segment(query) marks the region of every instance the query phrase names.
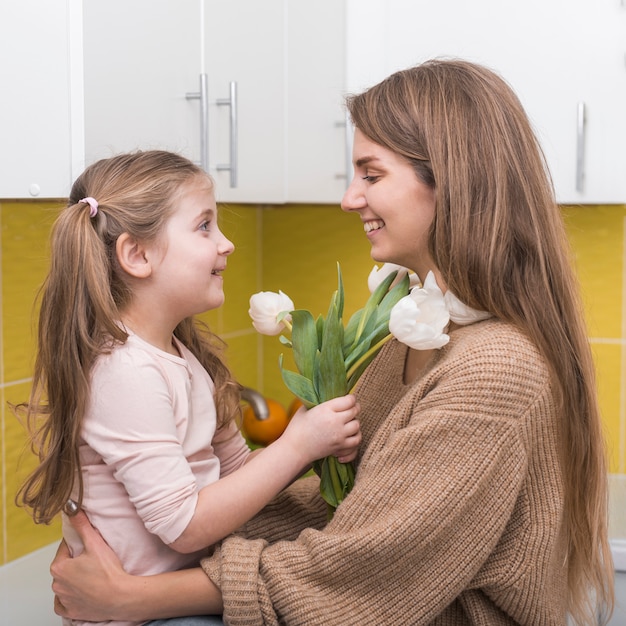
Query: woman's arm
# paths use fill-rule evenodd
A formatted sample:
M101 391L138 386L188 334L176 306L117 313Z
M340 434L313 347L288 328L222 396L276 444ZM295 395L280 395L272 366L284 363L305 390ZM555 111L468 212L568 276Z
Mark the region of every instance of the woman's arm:
M77 515L70 518L70 522L81 538L85 547L84 552L75 558L71 557L65 542L61 543L50 569L53 580L52 588L55 595L55 612L62 617L92 621L115 620L143 620L192 615L222 614L222 601L220 591L199 568L184 570L151 576L133 576L124 571L119 560L100 535L91 525L83 512L79 511Z

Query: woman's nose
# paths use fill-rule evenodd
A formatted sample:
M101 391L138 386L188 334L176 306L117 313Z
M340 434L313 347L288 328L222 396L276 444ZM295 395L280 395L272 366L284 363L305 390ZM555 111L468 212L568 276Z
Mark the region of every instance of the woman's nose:
M353 211L361 209L366 206L366 199L360 188L359 183L362 181L355 176L346 190L341 202L341 208L345 211Z

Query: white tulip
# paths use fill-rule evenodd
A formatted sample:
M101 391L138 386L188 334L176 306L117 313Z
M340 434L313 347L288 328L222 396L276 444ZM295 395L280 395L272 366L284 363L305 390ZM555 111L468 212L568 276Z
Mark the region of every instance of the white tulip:
M443 294L437 284L433 273L429 272L422 288L413 288L408 296L403 297L391 310L389 322L389 330L399 341L415 349L437 349L447 344L450 337L444 332L450 320Z
M460 325L468 325L491 317L490 313L473 309L459 300L449 289L444 296L444 300L448 309L452 321Z
M293 301L285 294L281 290L277 293L273 292L260 292L251 296L249 314L252 319L252 323L254 327L259 333L267 335L278 335L284 330L285 326L282 320L277 322L278 316L282 313L293 311L295 309ZM291 315L285 315L283 319L291 322Z
M408 272L409 274L410 287L418 286L420 281L418 276L411 272L410 274L408 269L399 265L391 263L384 263L380 268L375 265L370 273L368 277L368 286L370 293L373 293L378 286L388 275L397 270L398 274L390 289L397 284Z

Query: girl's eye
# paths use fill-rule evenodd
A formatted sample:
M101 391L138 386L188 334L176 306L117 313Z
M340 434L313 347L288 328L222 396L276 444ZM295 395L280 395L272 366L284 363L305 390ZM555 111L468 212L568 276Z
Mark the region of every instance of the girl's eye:
M205 231L209 231L210 227L210 221L206 220L200 224L199 229Z

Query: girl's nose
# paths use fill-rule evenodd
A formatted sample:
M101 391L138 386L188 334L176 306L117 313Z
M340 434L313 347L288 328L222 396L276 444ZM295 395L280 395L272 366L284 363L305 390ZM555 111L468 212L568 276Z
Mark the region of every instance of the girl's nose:
M234 243L224 236L222 236L222 240L219 245L218 250L221 255L226 256L230 255L235 249Z
M361 209L366 206L366 199L360 187L361 179L355 176L346 190L341 202L341 208L345 211L353 211Z

